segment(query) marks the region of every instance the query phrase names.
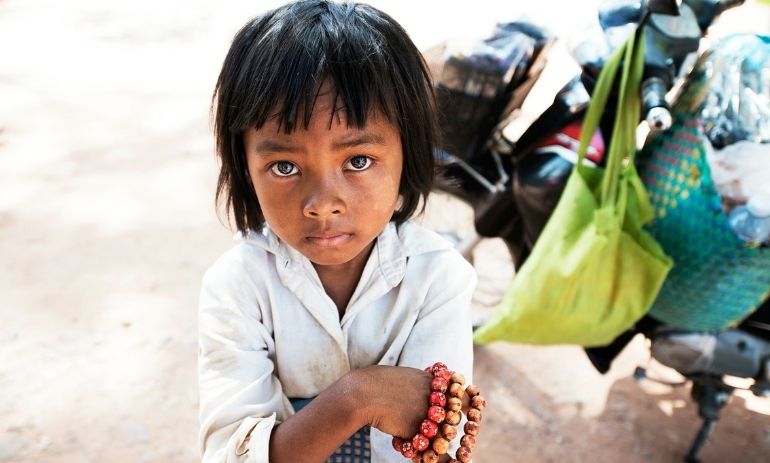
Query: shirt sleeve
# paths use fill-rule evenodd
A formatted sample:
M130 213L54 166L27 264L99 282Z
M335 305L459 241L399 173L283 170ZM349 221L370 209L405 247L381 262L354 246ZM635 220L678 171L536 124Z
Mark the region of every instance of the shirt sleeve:
M416 321L402 350L398 365L422 369L438 361L445 363L449 369L464 374L467 384L472 383L473 363L473 353L472 326L470 313L472 296L476 285L476 273L474 268L456 252L443 252L439 259L431 259L430 268L422 274L429 275L434 279ZM390 444L392 437L372 428L371 435L374 462L404 461L402 457L393 451ZM453 441L449 452L454 453L459 446L459 438ZM458 429L462 429L465 416Z
M275 424L285 420L293 411L274 372L275 367L268 354L274 350L273 339L261 319L257 295L252 283L245 280L236 269L224 269L216 265L204 276L200 298L199 315L199 384L201 425L199 439L203 463L268 463L270 435Z

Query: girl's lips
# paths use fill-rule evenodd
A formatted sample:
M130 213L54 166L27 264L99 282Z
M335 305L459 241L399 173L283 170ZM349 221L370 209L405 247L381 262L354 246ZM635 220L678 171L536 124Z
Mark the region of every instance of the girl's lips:
M309 236L305 239L316 246L323 247L333 247L341 245L348 241L352 238L352 234L348 233L327 233L317 236Z

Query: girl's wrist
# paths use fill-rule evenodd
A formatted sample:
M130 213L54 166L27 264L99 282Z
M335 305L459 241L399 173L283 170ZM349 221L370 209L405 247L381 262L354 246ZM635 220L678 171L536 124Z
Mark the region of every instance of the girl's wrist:
M349 416L356 422L359 428L368 425L372 425L376 415L374 404L368 395L372 392L371 382L366 368L349 371L341 380L341 392L343 396L341 402L348 412Z

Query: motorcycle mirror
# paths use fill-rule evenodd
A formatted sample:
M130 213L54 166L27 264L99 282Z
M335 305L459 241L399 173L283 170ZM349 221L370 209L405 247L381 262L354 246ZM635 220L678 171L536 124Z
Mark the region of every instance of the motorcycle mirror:
M648 11L655 14L659 14L675 16L680 16L680 7L683 0L647 0L647 5Z

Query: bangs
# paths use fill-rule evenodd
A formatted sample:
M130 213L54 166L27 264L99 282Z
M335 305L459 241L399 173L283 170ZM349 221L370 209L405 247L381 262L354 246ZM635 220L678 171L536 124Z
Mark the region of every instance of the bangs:
M318 96L327 82L332 93L333 109L330 115L330 121L336 111L344 110L349 125L363 127L373 110L380 111L393 125L400 126L399 109L407 106L403 99L408 97L409 91L395 91L410 86L410 79L405 79L388 59L394 52L389 34L393 24L384 25L381 12L378 16L368 14L366 5L319 3L313 8L279 10L268 14L245 27L235 40L242 40L243 57L239 61L240 73L231 87L233 95L239 95L238 101L225 102L231 123L230 130L238 134L252 127L259 129L269 120L275 120L284 132L290 133L299 126L308 128ZM308 25L298 30L296 23ZM255 41L248 37L259 37Z

